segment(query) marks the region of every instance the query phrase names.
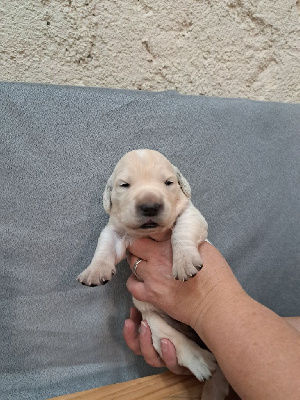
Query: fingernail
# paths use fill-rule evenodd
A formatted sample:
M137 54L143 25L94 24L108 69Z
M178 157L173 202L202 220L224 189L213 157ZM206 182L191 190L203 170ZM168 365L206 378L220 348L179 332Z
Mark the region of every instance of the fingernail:
M142 321L140 327L139 331L142 335L146 333L147 329L147 323L144 321Z
M127 331L129 327L129 325L128 320L125 320L124 326L124 330L126 330Z
M166 352L168 349L168 344L166 340L164 339L162 339L161 342L161 348L162 352Z

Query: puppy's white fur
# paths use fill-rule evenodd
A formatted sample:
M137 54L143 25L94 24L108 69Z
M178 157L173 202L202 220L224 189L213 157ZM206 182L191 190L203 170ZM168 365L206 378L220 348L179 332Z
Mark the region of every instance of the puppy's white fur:
M171 239L173 251L173 276L177 279L186 280L195 275L202 265L201 258L198 251L198 245L207 239L207 224L203 216L193 205L190 200L191 192L189 184L177 168L170 163L160 152L143 149L129 152L119 161L107 183L103 196L103 205L105 210L110 216L109 222L100 235L95 253L90 266L79 275L78 281L86 285L93 286L107 283L116 272L115 265L125 257L127 247L134 239L142 237L150 237L159 241L172 229ZM161 338L168 338L174 344L179 364L189 368L200 381L208 379L216 368L216 362L214 356L208 351L201 348L191 340L168 324L159 314L158 310L153 305L133 299L135 304L149 324L155 349L161 354L160 344ZM222 400L228 392L228 386L218 366L212 379L206 383L201 400Z

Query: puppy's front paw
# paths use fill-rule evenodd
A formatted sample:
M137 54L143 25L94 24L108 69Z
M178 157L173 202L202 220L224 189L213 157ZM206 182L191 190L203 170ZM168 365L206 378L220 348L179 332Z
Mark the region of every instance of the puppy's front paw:
M97 286L106 284L112 277L116 272L115 266L108 264L102 263L99 265L92 264L81 273L77 278L78 281L84 285L91 286Z
M191 249L185 250L187 249L181 250L179 249L173 252L173 277L177 280L187 281L189 278L194 277L197 273L202 268L203 264L201 258L197 249Z

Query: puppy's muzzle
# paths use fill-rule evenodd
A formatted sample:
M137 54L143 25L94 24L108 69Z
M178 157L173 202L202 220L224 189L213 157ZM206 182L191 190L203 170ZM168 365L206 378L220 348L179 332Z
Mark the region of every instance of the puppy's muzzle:
M161 212L163 208L163 204L161 203L144 203L137 205L137 209L138 213L142 216L148 217L152 217L156 216Z

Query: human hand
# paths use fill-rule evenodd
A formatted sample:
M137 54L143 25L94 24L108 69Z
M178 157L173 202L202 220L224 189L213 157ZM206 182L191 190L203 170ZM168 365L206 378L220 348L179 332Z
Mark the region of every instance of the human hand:
M137 258L143 259L138 265L137 273L143 282L138 281L134 275L130 276L127 282L127 288L136 299L141 301L148 302L165 312L172 317L191 326L195 329L199 322L204 316L207 310L213 306L217 302L224 304L229 297L235 294L237 290L242 290L226 261L215 247L206 242L202 243L199 249L203 262L203 268L198 272L196 276L185 282L175 280L172 275L172 250L171 241L157 242L147 238L143 238L135 241L129 248L128 262L132 268Z
M132 307L130 311L130 318L125 321L123 332L125 340L129 348L137 355L142 355L148 364L154 367L166 367L175 374L184 375L191 374L191 372L186 368L179 365L177 361L175 348L172 343L167 339L162 339L161 342L162 359L153 347L150 328L146 321L142 321L141 313L136 308Z

